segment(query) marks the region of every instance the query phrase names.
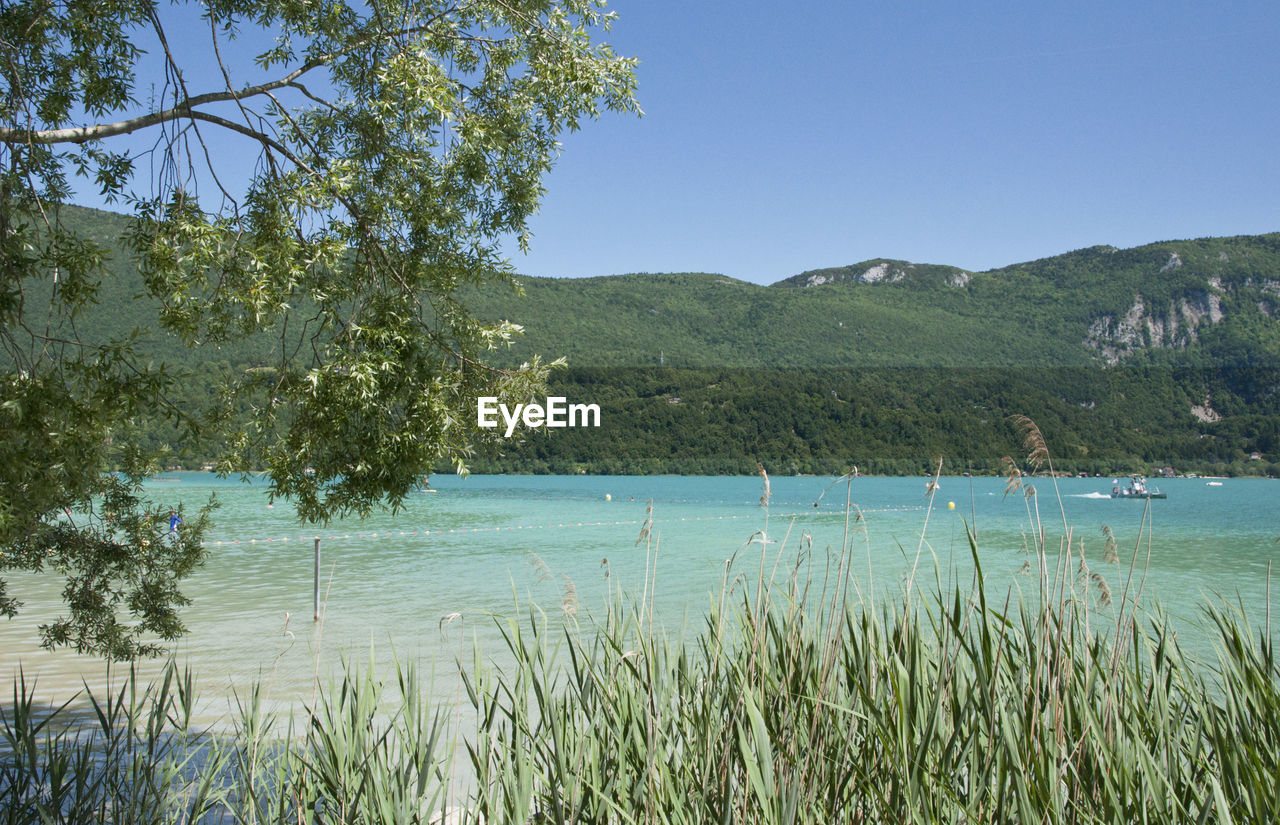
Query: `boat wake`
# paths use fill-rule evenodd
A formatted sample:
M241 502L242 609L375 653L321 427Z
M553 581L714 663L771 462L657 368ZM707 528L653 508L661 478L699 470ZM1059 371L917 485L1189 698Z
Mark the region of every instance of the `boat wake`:
M1106 493L1096 492L1089 492L1091 493L1079 494L1071 494L1066 497L1075 497L1089 499L1111 499L1110 495Z

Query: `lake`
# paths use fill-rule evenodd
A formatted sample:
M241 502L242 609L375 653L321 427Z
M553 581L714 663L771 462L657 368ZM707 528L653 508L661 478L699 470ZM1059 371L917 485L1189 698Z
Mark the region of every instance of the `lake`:
M1267 620L1268 564L1280 551L1280 482L1258 479L1179 479L1154 482L1169 498L1147 502L1109 498L1113 479L1058 479L1062 512L1051 479L1033 479L1038 495L1008 494L1002 478L944 477L931 502L924 478L861 477L847 484L829 478L773 477L769 507L761 508L762 480L748 477L434 476L432 493L416 494L400 513L301 528L285 502L269 507L264 486L200 473L174 473L150 483L149 492L159 503L197 507L214 494L221 503L208 538L208 563L183 587L194 603L182 613L191 633L175 646L178 657L195 668L202 691L214 705L259 679L270 683L273 700L285 705L309 698L313 672L331 674L341 659L415 662L441 696L457 698L456 657L470 658L473 641L488 653L500 647L494 617L512 616L534 604L555 618L564 605L575 607L580 621L601 613L607 597L618 590L638 598L644 589L646 564L656 558L655 613L671 633L702 616L726 580L738 595L755 577L761 561L781 580L802 560L820 584L823 563L848 540L856 581L864 596L901 594L914 568L916 587L969 586L974 573L964 527L973 525L990 593L1035 592L1036 577L1025 572L1038 508L1053 565L1063 533L1063 513L1092 570L1103 574L1118 602L1136 548L1138 574L1148 565L1141 601L1169 610L1193 641L1201 603L1225 598L1242 605L1257 628ZM56 580L13 576L11 590L29 605L20 618L0 623L0 670L10 677L20 668L50 696L70 695L85 681L99 685L104 666L89 658L38 649L34 627L57 613L59 586ZM312 622L313 547L320 537L324 622ZM1119 564L1103 562L1104 524L1117 538ZM652 502L650 541L636 545Z

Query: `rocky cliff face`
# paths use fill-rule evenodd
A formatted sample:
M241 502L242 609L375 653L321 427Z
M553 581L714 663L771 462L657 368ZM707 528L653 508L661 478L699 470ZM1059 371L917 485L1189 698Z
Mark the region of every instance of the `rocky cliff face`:
M841 283L866 284L898 283L909 280L934 279L953 287L962 288L968 284L972 273L955 267L911 263L907 261L875 259L843 267L814 270L780 281L775 286L812 287Z
M1245 285L1255 288L1258 292L1256 304L1260 312L1270 318L1276 318L1280 311L1280 280L1268 279L1254 280L1249 278Z
M1169 302L1164 307L1149 306L1141 294L1136 295L1133 303L1122 315L1102 315L1090 324L1084 345L1096 352L1099 359L1108 366L1117 364L1133 351L1148 348L1184 348L1197 340L1199 332L1204 325L1219 323L1225 315L1222 306L1223 289L1219 279L1210 279L1208 289Z
M1266 318L1280 319L1280 279L1253 276L1227 284L1219 277L1207 277L1205 287L1159 306L1137 293L1132 304L1124 313L1101 315L1090 324L1084 343L1105 365L1115 365L1135 351L1150 348L1185 348L1195 342L1206 327L1220 323L1230 311L1250 313L1254 307Z
M1114 287L1123 284L1132 288L1132 301L1126 309L1094 316L1089 322L1083 343L1103 365L1116 365L1137 352L1149 349L1184 349L1198 342L1210 328L1223 322L1242 324L1237 331L1250 340L1265 332L1271 321L1280 320L1280 236L1268 235L1157 244L1126 251L1127 261L1113 271L1103 266L1095 272L1095 284Z

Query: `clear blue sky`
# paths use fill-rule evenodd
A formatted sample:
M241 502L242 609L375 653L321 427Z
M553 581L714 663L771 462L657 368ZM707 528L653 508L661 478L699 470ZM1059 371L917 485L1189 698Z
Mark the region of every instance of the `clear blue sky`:
M1280 231L1280 2L948 2L852 3L656 0L613 0L620 19L605 39L625 54L637 56L642 120L612 115L564 139L565 153L550 177L529 256L512 253L517 269L530 275L579 276L632 272L711 271L766 284L807 269L888 257L982 270L1102 243L1125 247L1161 240Z
M1280 231L1280 4L1276 0L1128 2L837 2L737 0L612 0L620 20L605 38L622 54L636 56L643 118L609 115L564 138L564 154L549 177L529 256L509 248L518 272L546 277L702 270L767 284L808 269L885 257L983 270L1102 243L1123 247L1169 239ZM207 32L176 34L207 46Z

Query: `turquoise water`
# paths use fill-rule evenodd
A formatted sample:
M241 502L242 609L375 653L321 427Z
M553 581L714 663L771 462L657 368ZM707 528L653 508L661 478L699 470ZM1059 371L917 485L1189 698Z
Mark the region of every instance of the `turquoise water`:
M768 509L760 507L762 486L759 478L684 477L433 476L434 493L416 495L401 512L318 527L300 527L285 502L269 508L264 486L184 472L151 483L150 492L161 503L197 507L215 493L221 504L208 537L208 563L183 589L195 601L183 615L192 632L176 647L179 658L195 667L206 695L227 696L257 679L267 680L281 703L309 698L313 673L331 673L341 657L389 659L392 654L436 676L433 690L456 695L453 661L478 641L487 652L498 648L493 616L510 616L531 601L554 616L568 600L581 618L600 612L612 588L640 596L647 564L656 558L655 610L668 629L702 614L726 581L738 592L756 577L763 549L767 568L783 579L799 561L820 581L823 562L847 540L862 593L900 594L914 569L916 586L971 582L973 570L964 531L966 522L976 527L981 562L993 589L1034 592L1036 580L1023 572L1038 508L1052 563L1057 559L1064 522L1051 480L1038 478L1036 499L1004 494L1004 479L945 477L931 502L924 478L858 478L849 486L821 478L773 478ZM1191 627L1204 599L1237 599L1260 627L1266 619L1268 562L1280 555L1280 481L1229 479L1210 487L1204 479L1160 481L1168 500L1146 502L1109 499L1109 479L1059 479L1062 506L1077 550L1082 541L1089 566L1104 575L1118 601L1136 547L1140 574L1152 541L1142 602L1161 605ZM102 665L90 659L38 649L33 627L59 609L57 582L14 578L13 589L29 606L18 619L0 624L0 658L8 669L39 678L43 689L58 696L101 678ZM313 547L320 536L324 622L312 622ZM1104 564L1102 525L1111 526L1119 546L1120 564ZM636 545L651 501L651 541ZM855 507L846 519L846 494Z

